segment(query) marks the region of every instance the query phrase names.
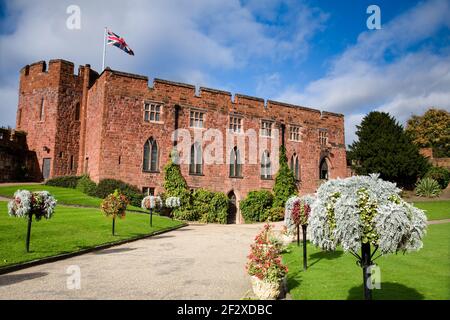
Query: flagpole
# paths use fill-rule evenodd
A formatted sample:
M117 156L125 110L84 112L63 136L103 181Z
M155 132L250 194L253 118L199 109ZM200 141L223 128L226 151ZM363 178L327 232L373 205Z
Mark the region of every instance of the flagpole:
M106 45L107 31L107 27L105 27L104 30L104 42L103 51L102 68L102 72L105 68L105 64L106 50Z

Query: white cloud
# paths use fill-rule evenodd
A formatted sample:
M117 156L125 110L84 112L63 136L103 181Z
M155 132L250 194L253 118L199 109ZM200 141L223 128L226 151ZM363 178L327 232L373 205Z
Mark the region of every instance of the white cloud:
M114 48L107 48L107 65L115 69L204 85L220 83L220 79L214 79L214 72L245 67L262 58L270 63L294 57L300 59L307 54L308 41L322 26L327 17L320 10L308 7L301 2L292 0L262 1L259 9L249 2L243 4L238 0L217 1L205 0L156 0L152 1L136 0L127 1L109 0L90 1L86 0L73 1L69 0L47 1L10 0L6 5L8 13L0 25L5 32L0 35L0 93L5 92L6 88L18 88L18 71L25 65L36 61L61 58L73 61L76 65L89 63L94 69L99 70L101 66L103 35L104 25L124 37L136 54L133 58ZM262 4L275 8L280 5L288 6L287 14L269 19L282 19L276 24L265 24L258 15L262 12ZM66 12L67 6L77 4L81 10L81 30L70 30L66 28L66 21L69 16ZM2 94L2 100L10 105L1 107L14 113L18 100L5 99ZM1 117L0 125L14 124L11 118Z
M361 118L361 110L381 110L390 113L403 123L413 114L422 113L432 105L450 110L450 60L449 47L437 52L426 46L421 46L421 42L432 36L442 28L449 27L450 5L446 0L434 0L421 4L384 25L382 30L362 32L356 44L350 47L334 60L328 73L322 78L308 84L303 91L294 86L288 88L276 99L343 113L347 116L346 123L346 143L350 144L355 137L355 121ZM419 50L407 54L407 50L412 46L419 46ZM384 55L392 55L392 59L386 59Z

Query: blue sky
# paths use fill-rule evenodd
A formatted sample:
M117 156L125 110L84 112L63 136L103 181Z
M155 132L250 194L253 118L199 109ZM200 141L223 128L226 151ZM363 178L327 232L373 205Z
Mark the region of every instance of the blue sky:
M107 65L114 69L226 90L331 111L345 113L346 142L351 143L354 139L355 126L369 110L380 110L390 112L402 123L413 114L422 114L430 105L450 110L450 0L411 1L319 0L223 0L85 1L38 1L16 0L0 2L0 125L14 127L17 102L19 69L25 65L40 60L62 58L73 61L76 65L89 63L96 71L101 68L103 27L107 26L126 39L136 55L132 57L113 47L108 48ZM81 11L81 30L71 30L66 27L67 7L73 4L78 5ZM368 30L366 9L373 3L381 8L381 30Z

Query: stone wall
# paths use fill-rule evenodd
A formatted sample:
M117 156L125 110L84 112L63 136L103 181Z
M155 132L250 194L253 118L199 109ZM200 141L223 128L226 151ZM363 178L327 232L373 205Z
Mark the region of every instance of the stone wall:
M41 181L40 171L35 152L29 151L26 142L26 134L22 132L18 132L11 129L0 128L0 182L29 181Z

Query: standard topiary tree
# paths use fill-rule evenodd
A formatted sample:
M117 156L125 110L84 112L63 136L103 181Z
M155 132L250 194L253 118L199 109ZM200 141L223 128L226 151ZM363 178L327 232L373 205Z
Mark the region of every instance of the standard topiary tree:
M291 169L289 168L286 154L286 150L283 144L280 148L279 163L279 169L276 175L273 190L274 196L273 207L279 207L283 208L288 198L292 196L297 194L297 187L295 177Z
M10 216L26 218L28 219L28 224L26 242L26 251L29 252L30 241L32 220L34 215L36 221L39 221L43 217L46 219L50 219L53 215L56 204L55 198L47 191L43 191L31 192L27 190L17 190L14 194L14 199L8 203L8 212Z
M163 202L160 196L154 196L150 195L148 196L147 196L143 199L141 204L141 208L149 210L150 220L150 227L152 227L152 222L153 210L156 209L162 209L163 205ZM173 198L174 197L169 197L168 200ZM178 207L179 205L179 198L178 200ZM176 202L176 201L177 200L173 201Z
M300 246L300 226L302 227L303 243L303 269L306 270L307 268L307 242L306 240L307 228L311 210L311 206L315 199L314 195L305 195L301 197L295 196L290 197L287 201L285 207L285 218L284 222L287 229L291 234L295 232L297 233L297 245Z
M118 217L124 220L126 213L126 209L129 201L125 195L121 193L116 189L114 193L110 194L102 201L101 206L101 210L103 214L107 217L112 217L112 235L115 236L115 219Z
M397 123L396 120L387 113L381 112L370 112L362 121L357 128L356 134L359 138L350 146L349 155L350 159L356 164L352 167L358 175L365 175L373 173L379 173L382 179L397 183L400 186L412 189L418 178L422 176L428 169L429 165L427 160L420 154L417 146L413 143L411 139L403 130L402 126Z
M371 259L377 250L383 255L400 251L413 251L418 250L423 246L422 239L426 232L427 220L423 211L404 201L400 196L401 190L393 183L382 180L377 174L368 176L356 176L344 179L331 180L321 185L317 192L317 200L313 203L309 224L311 239L313 244L325 250L335 250L339 244L343 250L352 253L358 260L359 265L363 268L363 275L364 295L365 299L371 299L371 289L369 284L372 284L371 271L373 263L377 258ZM371 246L375 249L371 254ZM361 250L361 255L357 254Z

